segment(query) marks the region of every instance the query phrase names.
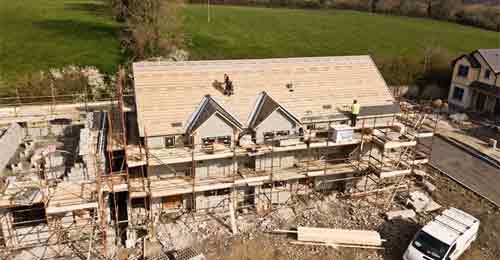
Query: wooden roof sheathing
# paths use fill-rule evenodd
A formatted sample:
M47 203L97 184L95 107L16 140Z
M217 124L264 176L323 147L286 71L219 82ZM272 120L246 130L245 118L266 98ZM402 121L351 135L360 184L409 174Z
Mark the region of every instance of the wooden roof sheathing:
M340 56L333 57L295 58L248 60L190 61L182 62L139 62L133 64L136 103L140 135L144 137L144 130L151 136L157 136L184 133L188 121L205 95L209 95L213 97L241 122L248 122L251 113L255 107L259 93L264 91L301 120L305 118L329 116L342 113L334 108L351 103L353 99L357 99L361 106L381 106L393 104L393 99L384 80L370 56ZM229 75L234 87L234 94L230 96L225 95L212 86L214 81L222 81L225 73Z

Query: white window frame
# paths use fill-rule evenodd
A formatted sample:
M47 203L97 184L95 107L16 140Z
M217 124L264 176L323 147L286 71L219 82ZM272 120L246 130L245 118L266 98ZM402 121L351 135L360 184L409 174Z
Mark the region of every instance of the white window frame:
M164 139L165 148L171 148L175 147L176 141L176 137L174 136L165 136ZM170 146L169 144L170 142L166 140L172 140L172 144Z
M484 74L484 78L488 80L491 79L491 72L493 72L489 69L486 69Z
M461 87L457 86L454 86L454 87L452 91L452 99L458 101L462 102L464 98L465 94L465 89ZM455 97L456 90L457 91L461 91L462 93L460 98Z
M467 78L469 76L470 70L470 66L466 65L460 64L458 68L457 75L460 77ZM461 70L462 68L466 69L466 72L468 72L464 75L461 74Z

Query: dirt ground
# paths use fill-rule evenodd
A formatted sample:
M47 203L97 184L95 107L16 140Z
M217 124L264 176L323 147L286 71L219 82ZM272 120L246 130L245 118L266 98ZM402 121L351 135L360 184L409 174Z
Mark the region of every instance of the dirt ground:
M240 235L232 236L225 226L219 230L211 224L203 224L203 229L197 228L194 233L205 234L204 238L199 240L196 247L203 252L211 260L260 260L309 259L322 260L330 259L349 260L353 259L376 260L400 260L407 245L417 230L439 212L419 214L415 220L396 220L388 221L384 219L382 207L376 205L378 200L372 197L353 199L338 198L334 195L319 197L307 198L293 207L279 209L266 216L238 216ZM428 170L430 181L435 184L438 189L431 196L444 207L456 207L464 210L479 218L481 222L480 234L478 239L460 260L500 260L500 211L477 196L441 174ZM276 229L292 229L298 225L321 227L363 229L373 229L379 231L382 237L388 241L384 243L385 250L355 249L297 245L290 244L295 238L291 235L274 234L266 232ZM403 209L402 203L395 203L393 209Z
M434 181L439 190L433 196L435 200L445 207L455 207L463 210L471 214L480 219L481 223L479 236L477 240L460 260L475 260L479 259L490 260L496 260L500 259L500 210L485 200L479 197L471 191L465 189L457 183L446 177L436 173Z

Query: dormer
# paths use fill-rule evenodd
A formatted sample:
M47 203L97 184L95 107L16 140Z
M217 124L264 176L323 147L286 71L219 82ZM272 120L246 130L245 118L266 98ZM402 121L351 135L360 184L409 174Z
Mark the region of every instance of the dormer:
M202 100L199 106L192 114L186 125L186 135L193 141L195 145L203 147L209 145L218 144L230 147L234 140L234 139L243 128L243 124L217 101L209 95L206 95Z
M297 117L265 92L261 92L258 96L255 106L250 116L248 124L249 128L253 130L255 134L256 143L262 143L278 138L285 138L288 136L298 134L300 126L300 122Z

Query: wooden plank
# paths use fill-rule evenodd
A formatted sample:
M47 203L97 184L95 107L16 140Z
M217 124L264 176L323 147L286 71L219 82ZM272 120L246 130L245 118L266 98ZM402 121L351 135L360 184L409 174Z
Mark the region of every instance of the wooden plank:
M297 240L304 242L315 242L332 243L347 244L360 245L377 246L381 246L383 241L377 231L361 230L334 229L322 228L298 227Z
M292 241L291 244L303 245L322 246L329 246L335 248L342 247L349 248L353 248L372 249L381 250L385 249L383 247L373 246L369 246L349 245L344 244L326 243L322 243L308 242Z
M234 235L238 234L238 229L237 229L235 213L233 201L229 200L229 208L230 220L232 232Z
M47 207L46 209L46 213L49 215L62 213L69 212L76 210L87 209L93 208L97 208L97 202L93 202L91 203L85 203L74 205L58 207Z

